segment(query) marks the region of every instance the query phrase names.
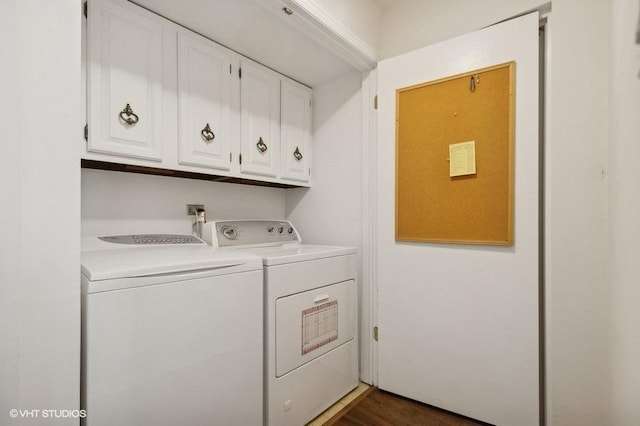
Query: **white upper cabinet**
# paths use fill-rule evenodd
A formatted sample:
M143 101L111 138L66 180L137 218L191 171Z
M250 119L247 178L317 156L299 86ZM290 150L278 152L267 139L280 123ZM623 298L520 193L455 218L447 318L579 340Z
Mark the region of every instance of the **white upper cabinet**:
M311 109L312 91L307 87L284 78L281 82L281 120L282 178L304 182L308 182L310 177L311 153L311 124L312 116Z
M273 177L279 175L280 157L280 76L272 71L248 60L241 60L240 66L242 75L240 80L241 92L241 172Z
M148 168L151 173L177 172L228 177L242 181L259 181L285 187L310 185L311 148L311 89L287 77L206 38L125 0L89 0L87 26L87 143L82 152L83 164L95 167L111 167L115 164Z
M158 161L162 160L161 117L162 111L162 99L161 78L162 24L158 17L130 3L92 0L88 9L88 95L89 99L88 128L88 151Z
M179 32L178 37L178 89L179 111L179 163L230 171L231 159L230 107L231 95L231 63L232 53L221 46L195 35Z

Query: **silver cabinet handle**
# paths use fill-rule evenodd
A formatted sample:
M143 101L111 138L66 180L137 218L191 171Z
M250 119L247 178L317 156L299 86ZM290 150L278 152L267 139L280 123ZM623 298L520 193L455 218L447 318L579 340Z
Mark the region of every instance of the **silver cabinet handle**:
M129 103L127 103L125 107L119 114L120 118L129 125L131 125L136 124L139 120L139 118L137 114L135 114L131 107Z
M201 131L201 134L204 139L208 142L212 141L215 137L215 135L212 131L208 122L206 125Z
M261 136L259 139L259 140L256 145L258 150L262 153L264 153L268 148L266 144L264 142Z
M300 152L299 147L296 146L296 148L293 154L297 161L299 161L303 158L303 154Z

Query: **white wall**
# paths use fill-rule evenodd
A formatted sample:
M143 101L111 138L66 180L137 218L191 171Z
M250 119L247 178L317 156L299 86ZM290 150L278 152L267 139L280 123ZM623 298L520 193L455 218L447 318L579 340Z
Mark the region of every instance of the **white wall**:
M0 187L2 199L0 206L0 229L4 237L0 243L0 414L0 425L8 421L6 416L8 410L19 406L19 394L20 376L19 372L20 330L20 255L14 250L20 245L21 206L16 207L16 203L20 203L20 164L22 149L20 144L8 142L19 140L21 129L17 124L20 117L14 106L21 96L18 84L21 68L17 65L3 69L0 81L0 92L3 96L0 106L0 115L2 119L0 129L0 156L2 163L0 170ZM14 42L14 32L17 28L16 21L21 12L19 1L1 2L0 7L0 64L12 64L20 59L20 46ZM14 125L4 125L13 121Z
M355 71L323 85L314 87L312 189L286 189L286 204L287 219L291 220L298 229L305 243L351 246L357 247L361 254L362 186L362 75ZM361 335L365 332L370 335L369 322L362 322ZM361 349L365 351L363 356L368 357L368 346ZM361 282L360 287L369 286L368 282ZM367 373L362 379L371 380Z
M547 355L549 418L551 425L602 425L611 423L611 399L609 339L611 331L610 289L607 283L607 184L606 179L609 99L610 2L606 0L561 0L554 2L551 17L551 48L548 75L548 99L546 155L547 180L546 185L546 284L548 320L547 329Z
M419 0L396 0L396 2L386 7L382 12L382 24L381 53L383 58L391 57L481 28L520 14L524 12L537 9L549 2L549 0L484 0L480 2L465 0L431 1Z
M80 115L80 44L81 0L62 0L54 2L43 0L12 0L0 2L0 62L2 66L0 82L0 142L0 184L2 199L0 206L0 230L3 236L0 257L0 424L20 424L77 425L79 420L71 418L56 420L39 418L11 420L8 409L79 409L80 329L79 244L80 230L80 172L77 145L83 136Z
M285 189L243 185L179 178L97 170L82 169L82 236L164 232L173 233L191 233L192 217L188 216L186 204L204 204L209 221L219 219L281 219L285 217Z
M640 158L640 122L637 118L640 114L640 45L633 43L640 12L638 0L613 0L611 80L612 88L611 111L611 141L609 149L609 181L610 235L609 256L610 272L609 276L613 302L613 338L611 343L613 375L613 424L621 426L631 426L640 424L640 338L640 311L637 306L640 299L640 289L638 285L640 274L640 222L640 170L637 163Z
M359 247L361 235L361 172L362 128L361 93L362 75L356 71L333 81L314 88L313 131L312 189L287 189L286 208L287 216L299 229L304 242L320 244L339 244Z
M292 22L297 22L299 29L311 35L319 43L330 49L336 55L359 71L367 72L374 69L380 56L380 24L381 10L376 0L352 0L348 1L334 0L286 0L285 4L290 5L294 13L299 19L294 18Z
M546 224L547 394L548 425L609 425L611 417L611 368L609 348L611 329L611 300L607 280L607 187L606 178L608 125L610 1L605 0L555 0L552 9L548 77L549 90L546 153ZM405 0L385 9L383 16L382 54L386 57L468 32L543 4L534 0L477 2L468 0L457 0L453 2L423 2L419 0Z
M380 31L381 19L381 11L377 4L371 0L315 0L316 3L336 20L376 51L380 53L380 47L381 35Z

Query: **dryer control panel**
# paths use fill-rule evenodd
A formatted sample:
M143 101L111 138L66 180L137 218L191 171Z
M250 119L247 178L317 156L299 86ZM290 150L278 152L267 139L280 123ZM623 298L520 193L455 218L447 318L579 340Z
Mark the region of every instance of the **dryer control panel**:
M291 223L287 221L253 220L232 220L230 221L217 221L212 224L217 240L217 246L222 247L252 245L260 245L281 244L291 242L301 242L300 236Z

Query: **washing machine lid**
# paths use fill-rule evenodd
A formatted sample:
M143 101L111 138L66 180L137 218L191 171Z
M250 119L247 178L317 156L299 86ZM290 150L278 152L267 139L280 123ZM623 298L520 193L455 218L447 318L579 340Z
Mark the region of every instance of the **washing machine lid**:
M349 247L330 246L292 243L294 244L285 244L277 246L252 248L245 249L248 251L262 257L264 266L273 266L297 262L309 261L318 259L355 254L357 248ZM237 251L243 252L245 250L241 249Z
M90 281L151 276L210 270L212 275L230 273L231 268L234 272L239 272L262 269L260 258L247 252L220 250L211 247L206 244L180 245L164 245L132 246L104 243L108 245L97 244L89 239L83 241L82 247L89 249L81 251L81 272Z

